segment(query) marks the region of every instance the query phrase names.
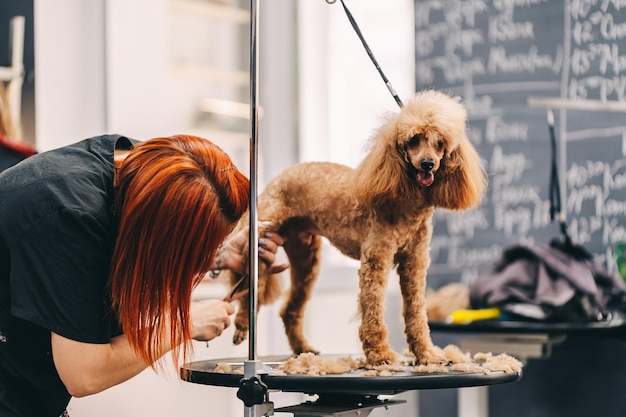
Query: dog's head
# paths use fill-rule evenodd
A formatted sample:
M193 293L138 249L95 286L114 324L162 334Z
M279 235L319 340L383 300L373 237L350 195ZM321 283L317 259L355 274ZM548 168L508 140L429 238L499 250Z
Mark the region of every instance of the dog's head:
M444 159L447 155L451 155L458 146L460 141L464 139L467 122L467 113L459 98L453 98L435 90L428 90L418 94L407 103L395 120L396 138L397 148L407 165L407 173L414 172L418 186L428 187L434 184L437 172L445 165Z
M450 96L434 90L427 90L417 94L400 111L385 123L374 138L373 148L361 165L363 190L374 199L412 199L416 192L427 197L431 205L451 209L464 209L477 205L484 194L486 183L484 170L479 157L466 135L467 121L467 113L459 98Z

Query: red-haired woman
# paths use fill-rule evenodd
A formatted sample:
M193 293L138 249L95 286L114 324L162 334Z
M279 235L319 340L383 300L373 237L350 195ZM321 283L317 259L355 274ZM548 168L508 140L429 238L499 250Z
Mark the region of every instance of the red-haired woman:
M191 339L207 341L217 337L229 324L234 308L230 303L214 300L190 302L192 289L216 263L223 268L241 269L241 235L224 242L249 206L249 182L221 149L206 139L183 135L137 142L119 135L106 135L87 139L72 145L34 155L0 175L0 414L4 417L59 417L72 396L81 397L107 389L136 375L170 351L175 363L186 359ZM278 272L287 266L274 264L277 246L282 244L281 237L269 235L263 241L262 259Z

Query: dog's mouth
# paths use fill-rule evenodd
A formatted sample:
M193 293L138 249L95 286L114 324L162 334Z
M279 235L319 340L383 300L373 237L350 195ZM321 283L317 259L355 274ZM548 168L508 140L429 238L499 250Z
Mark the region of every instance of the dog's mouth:
M417 173L417 180L420 185L426 187L428 187L433 184L434 180L434 174L430 171L426 171L418 170Z

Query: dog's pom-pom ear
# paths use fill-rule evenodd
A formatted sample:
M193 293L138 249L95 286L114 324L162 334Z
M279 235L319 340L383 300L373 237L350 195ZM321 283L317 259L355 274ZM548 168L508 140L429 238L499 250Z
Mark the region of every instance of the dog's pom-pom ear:
M487 177L480 157L476 150L467 137L463 135L457 147L450 152L443 160L442 167L438 173L438 184L433 196L435 206L455 210L462 210L478 206L485 192L487 185Z
M380 199L397 200L406 197L410 192L410 185L405 170L406 164L397 148L397 115L390 118L376 133L372 142L372 148L357 169L358 175L356 179L355 192L359 199L366 200L368 205Z

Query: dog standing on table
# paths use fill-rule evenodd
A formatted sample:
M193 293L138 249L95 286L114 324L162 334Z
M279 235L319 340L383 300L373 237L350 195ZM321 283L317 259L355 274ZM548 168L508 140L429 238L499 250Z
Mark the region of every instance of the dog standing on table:
M432 233L432 217L435 208L461 210L478 206L486 188L486 177L478 154L466 136L467 112L459 99L433 90L420 92L381 127L374 137L371 151L356 169L330 162L312 162L298 164L287 169L271 181L260 195L258 201L258 219L272 223L270 228L285 238L284 250L290 262L291 286L281 313L289 343L294 353L317 352L306 340L303 331L304 310L319 272L322 236L346 256L360 260L359 279L359 307L361 318L359 334L367 362L372 365L397 363L397 355L388 344L388 331L384 321L385 290L389 273L395 265L400 280L406 336L409 349L421 364L449 362L435 348L431 340L425 304L426 275L430 260L429 250ZM261 265L258 288L259 306L273 302L281 293L278 276L265 275ZM239 344L247 337L249 317L249 299L243 298L235 320L234 343ZM233 284L239 276L231 277Z

